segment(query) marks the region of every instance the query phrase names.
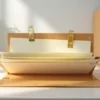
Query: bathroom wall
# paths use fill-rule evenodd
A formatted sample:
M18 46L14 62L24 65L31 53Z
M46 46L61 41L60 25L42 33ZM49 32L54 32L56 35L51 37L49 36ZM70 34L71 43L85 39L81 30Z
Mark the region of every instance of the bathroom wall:
M72 29L76 32L83 33L91 33L92 31L92 20L94 11L95 11L100 8L100 0L0 0L0 51L7 51L7 36L8 32L27 32L28 27L30 24L34 25L34 28L35 32L42 32L40 33L47 32L52 32L52 33L56 32L60 33L67 32L71 29ZM5 92L7 96L14 96L24 97L44 98L79 98L86 97L84 98L94 97L98 97L100 96L99 92L95 89L87 89L89 90L84 89L80 90L81 89L59 88L60 89L54 88L50 88L46 90L44 89L42 89L38 91L38 88L36 91L32 88L30 88L34 90L27 90L14 89L16 90L9 88L11 89L5 90L4 88L0 90L2 90L5 91L0 94L3 96L5 95L3 93ZM6 90L10 92L7 94ZM23 94L24 92L24 96Z
M36 32L40 32L42 33L47 32L55 33L53 32L61 33L65 32L66 33L71 29L72 29L76 32L81 33L91 33L92 31L92 24L93 15L94 11L95 11L100 8L100 0L1 0L1 9L0 32L0 51L7 51L7 36L8 32L27 32L28 28L28 26L32 24L34 27L34 31Z

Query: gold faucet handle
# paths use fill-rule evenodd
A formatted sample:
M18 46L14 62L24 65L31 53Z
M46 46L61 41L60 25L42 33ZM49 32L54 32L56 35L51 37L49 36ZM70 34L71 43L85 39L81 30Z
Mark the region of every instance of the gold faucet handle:
M29 37L29 41L34 41L35 40L34 35L34 30L32 25L30 25L28 29Z
M69 30L69 33L74 33L74 30Z
M70 30L68 36L68 48L73 48L74 35L74 30Z

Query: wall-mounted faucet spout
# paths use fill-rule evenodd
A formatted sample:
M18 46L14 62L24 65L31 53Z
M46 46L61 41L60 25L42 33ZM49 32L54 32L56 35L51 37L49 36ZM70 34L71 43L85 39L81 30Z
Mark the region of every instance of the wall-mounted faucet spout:
M68 36L68 48L73 48L74 35L74 31L72 30L70 30Z
M30 25L28 29L29 37L29 41L35 41L34 34L34 30L32 25Z

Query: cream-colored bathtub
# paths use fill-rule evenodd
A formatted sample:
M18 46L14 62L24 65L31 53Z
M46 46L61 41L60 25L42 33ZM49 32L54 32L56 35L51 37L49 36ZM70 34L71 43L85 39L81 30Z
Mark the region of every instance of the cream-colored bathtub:
M18 53L14 52L2 52L1 55L1 63L3 67L8 73L15 74L87 74L91 72L94 68L98 59L94 59L94 58L91 53L89 54L81 53L83 54L75 53L33 53L25 52L27 53L17 52Z

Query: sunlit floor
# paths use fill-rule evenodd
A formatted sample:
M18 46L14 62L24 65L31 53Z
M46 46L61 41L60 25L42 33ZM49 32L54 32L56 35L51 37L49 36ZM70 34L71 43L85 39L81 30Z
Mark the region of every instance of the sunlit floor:
M66 98L71 98L69 99L74 98L100 98L100 88L19 88L21 87L15 88L9 88L11 87L7 88L5 86L5 88L3 87L1 88L0 89L0 98L35 98L33 99L38 98L46 98L44 99L51 98L49 99L54 98L52 99L59 98L59 99ZM97 75L99 78L100 74L99 76L100 71L100 67L98 66L97 66L93 74ZM1 68L0 70L0 74L1 78L4 77L5 73Z

